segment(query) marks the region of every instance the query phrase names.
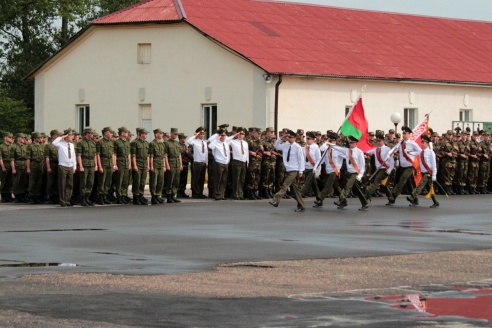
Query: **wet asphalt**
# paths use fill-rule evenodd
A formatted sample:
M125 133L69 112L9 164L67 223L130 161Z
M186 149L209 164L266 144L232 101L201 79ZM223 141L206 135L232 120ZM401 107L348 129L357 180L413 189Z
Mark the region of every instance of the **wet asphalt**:
M18 277L28 274L48 273L98 272L136 275L175 274L213 270L218 264L247 261L313 259L380 256L446 251L492 249L492 197L488 195L452 196L448 199L440 197L441 206L435 210L427 207L432 203L422 197L420 207L409 207L405 197L399 198L394 206L387 207L385 198L376 198L368 211L360 213L357 199L349 199L349 207L338 211L332 199L326 199L323 208L312 208L313 198L306 199L306 213L294 213L295 203L290 200L281 201L279 208L274 208L265 201L222 201L185 199L181 204L165 204L154 206L113 205L107 206L62 208L50 205L0 205L0 284L14 281ZM0 298L0 310L11 309L52 317L107 322L117 324L161 327L174 326L321 326L325 324L336 326L396 327L426 325L433 322L416 322L409 313L396 311L378 303L359 300L305 300L276 298L216 299L181 297L166 295L119 294L109 293L95 297L76 295L43 295L41 300L39 295ZM477 326L490 326L488 322L472 322ZM71 304L78 310L66 311L67 304ZM447 322L441 318L434 322Z

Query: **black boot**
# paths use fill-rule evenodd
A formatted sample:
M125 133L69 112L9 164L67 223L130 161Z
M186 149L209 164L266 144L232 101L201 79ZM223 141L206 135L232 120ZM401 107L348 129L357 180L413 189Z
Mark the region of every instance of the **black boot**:
M133 198L133 205L141 205L140 198L138 195L134 195Z
M99 197L97 203L99 205L105 205L104 199L104 195L99 195Z
M172 199L171 195L167 195L167 203L174 203L173 199Z
M14 197L15 197L13 203L20 203L22 202L21 197L21 195L19 194L15 194Z
M120 196L117 196L116 199L116 204L125 204Z
M111 204L112 204L112 203L106 194L105 196L104 194L103 199L104 203L108 205Z
M267 189L267 193L269 197L269 198L273 198L274 196L273 190L271 189Z
M256 200L255 196L254 195L253 190L247 190L247 196L249 200Z
M258 189L254 190L253 194L255 198L255 199L259 200L263 198L259 196L261 195L258 194L258 190L256 190Z
M80 205L85 207L89 205L88 204L87 201L85 197L82 197Z
M157 201L157 196L152 195L151 200L151 204L155 205L160 204L158 200Z
M268 195L266 190L264 189L262 189L261 188L260 193L261 198L265 199L269 199L270 197Z
M91 201L90 196L82 196L82 198L84 198L89 206L93 206L95 205L94 202Z
M172 199L174 203L179 203L182 201L178 199L177 199L176 195L172 195Z

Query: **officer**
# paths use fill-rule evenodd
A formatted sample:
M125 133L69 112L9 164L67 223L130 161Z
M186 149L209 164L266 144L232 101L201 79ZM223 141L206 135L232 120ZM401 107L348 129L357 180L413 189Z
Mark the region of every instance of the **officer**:
M232 150L233 159L232 162L232 167L231 169L232 173L230 176L232 188L232 197L236 200L244 200L243 194L246 171L248 164L249 155L248 152L248 143L244 139L246 130L240 127L238 127L235 136L230 136L226 138L226 142L228 143Z
M181 147L178 140L176 140L178 135L178 128L171 128L170 132L170 136L169 140L165 143L166 163L166 169L167 169L165 181L165 186L167 201L167 203L177 203L182 202L175 197L179 187L179 183L180 173L183 169L182 159L181 154Z
M118 168L116 164L116 158L114 150L114 143L111 139L112 133L112 129L109 127L104 127L102 131L103 138L99 140L96 146L96 154L98 163L99 175L98 186L99 200L98 204L100 205L111 204L111 201L107 197L109 191L111 186L112 180L112 175Z
M1 203L9 203L13 202L12 193L12 175L10 159L10 149L13 143L13 134L9 132L4 132L3 139L3 143L0 144L0 179L1 187L0 185L1 197Z
M42 194L42 177L43 169L44 149L44 145L41 144L41 140L42 138L40 132L33 132L31 136L34 141L27 147L26 160L26 172L29 177L29 198L30 196L29 204L40 204L44 202L41 198Z
M114 172L115 178L116 204L128 204L128 201L126 197L129 183L129 178L131 170L130 143L128 139L129 130L125 127L119 127L118 130L118 138L114 142L114 148L118 170Z
M44 152L45 161L47 176L47 184L46 191L48 195L50 203L55 204L59 204L58 178L58 151L56 147L52 143L52 141L59 137L62 133L57 130L50 131L51 141L45 145Z
M14 202L15 203L27 202L28 200L27 196L28 178L26 173L27 145L27 136L23 133L18 133L16 136L17 142L13 144L10 149L10 156L13 181L13 192L15 197Z
M163 139L163 131L160 129L153 130L154 135L154 139L149 144L150 170L149 187L151 195L151 204L155 205L165 202L161 197L164 181L164 175L166 170L165 165L165 161L164 159L166 155L165 150L165 145Z
M93 138L95 131L90 127L86 127L83 131L84 137L76 144L76 153L78 166L79 188L79 198L80 196L82 206L93 206L94 204L90 198L94 183L95 176L95 172L98 168L98 163L96 155L96 144Z
M203 194L205 178L209 158L208 155L208 147L207 142L204 140L206 129L200 126L195 130L195 134L187 139L188 144L193 147L192 182L192 198L198 198L196 199L206 198Z
M133 172L133 186L132 184L133 202L134 205L148 205L148 200L143 196L144 193L147 176L148 171L150 167L149 150L149 144L146 140L148 132L145 128L136 128L137 138L131 142L131 156Z

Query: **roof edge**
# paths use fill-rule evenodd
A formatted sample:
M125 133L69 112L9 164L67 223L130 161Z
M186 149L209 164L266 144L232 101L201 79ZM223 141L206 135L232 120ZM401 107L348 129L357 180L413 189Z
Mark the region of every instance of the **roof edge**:
M179 17L181 18L179 19L186 19L187 17L185 12L184 7L182 4L181 0L173 0L174 2L175 7Z

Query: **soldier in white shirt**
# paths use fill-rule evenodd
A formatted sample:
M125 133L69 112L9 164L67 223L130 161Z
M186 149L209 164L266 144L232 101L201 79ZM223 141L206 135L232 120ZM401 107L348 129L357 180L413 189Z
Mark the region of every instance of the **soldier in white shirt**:
M422 149L415 142L410 140L410 138L412 131L409 127L403 125L402 130L402 137L403 139L398 148L399 156L399 162L402 172L400 178L398 182L394 187L390 197L388 197L388 203L385 205L393 205L396 199L401 193L407 181L409 181L413 190L415 187L415 183L413 179L414 170L413 162L415 156L419 155Z
M386 160L387 155L391 149L385 143L385 138L384 133L379 133L376 135L377 143L378 147L370 150L365 153L370 155L375 156L376 172L373 182L367 187L365 196L369 199L374 192L378 189L382 181L388 178L391 174L394 168L394 158L395 157L391 156ZM392 196L386 182L383 187L387 197Z
M189 145L193 146L193 153L192 176L192 198L207 198L203 194L205 178L206 173L208 164L208 148L207 141L204 140L205 132L206 132L205 128L200 126L200 127L196 129L195 134L187 139L186 141Z
M432 184L436 179L437 174L436 157L435 152L431 150L429 146L430 138L425 134L421 136L422 146L423 149L419 155L420 166L422 177L418 187L413 190L412 195L406 198L411 204L411 206L419 206L418 196L426 186L430 190ZM434 208L439 207L439 203L434 193L431 196L434 204L429 207Z
M333 195L335 183L340 176L340 170L343 164L343 160L344 158L342 153L332 148L331 149L331 145L335 145L338 135L332 131L328 131L327 134L328 141L323 144L320 149L323 153L321 162L318 166L317 171L319 172L323 163L325 163L325 171L327 175L324 182L324 187L319 193L313 207L322 207L324 199Z
M228 167L230 160L230 148L229 143L226 142L227 135L225 129L219 129L217 133L208 140L212 142L210 142L209 147L212 151L214 158L213 178L214 182L214 198L216 201L225 200L225 191L227 184ZM215 135L215 140L212 139Z
M286 193L288 188L292 187L297 204L296 212L305 212L305 206L299 191L298 181L303 175L305 168L305 161L303 152L301 146L295 142L297 134L293 130L288 130L281 139L276 139L275 148L283 152L283 161L285 168L285 178L280 190L274 195L273 200L270 204L275 207L278 207L280 201Z
M319 171L316 173L316 169L321 159L321 154L320 150L318 146L315 142L316 138L316 132L308 131L306 134L306 145L302 149L304 154L305 162L304 180L304 184L300 192L303 197L307 195L312 192L316 195L318 195L319 191L316 179L319 175Z
M243 194L244 186L249 160L249 150L248 143L244 140L245 136L246 130L245 128L240 127L236 129L237 133L233 136L226 137L226 142L228 142L232 149L232 159L233 157L232 166L232 195L235 200L244 200Z
M58 167L58 178L59 188L60 206L63 207L72 206L70 202L73 189L73 175L76 170L76 156L74 146L72 142L74 138L73 131L71 128L64 131L63 135L52 141L52 145L56 147L58 151L59 164Z
M333 146L331 147L343 153L347 164L346 183L339 197L339 201L334 202L338 209L342 209L347 206L347 197L352 189L353 188L361 203L360 211L368 210L368 205L369 203L362 190L362 186L361 181L365 171L365 164L364 153L357 147L358 143L358 139L354 137L348 136L350 148L346 148L338 146Z

